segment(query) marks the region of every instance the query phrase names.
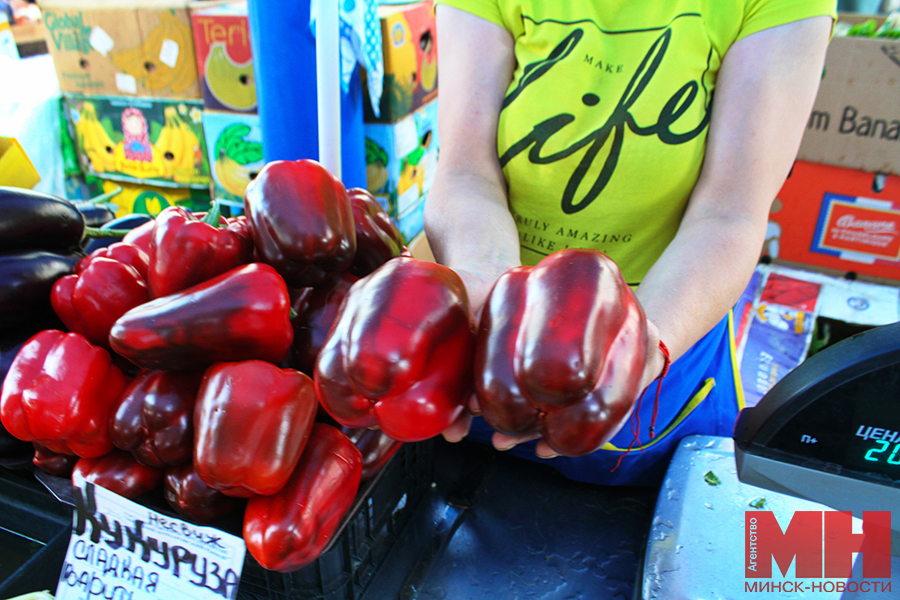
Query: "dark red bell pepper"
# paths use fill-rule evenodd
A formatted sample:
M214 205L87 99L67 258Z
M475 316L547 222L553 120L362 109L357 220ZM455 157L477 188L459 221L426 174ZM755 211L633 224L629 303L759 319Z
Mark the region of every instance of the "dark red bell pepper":
M379 427L390 437L403 442L419 441L438 435L460 415L472 391L472 363L475 339L475 325L470 315L466 290L459 276L447 267L415 258L397 257L353 285L344 301L326 342L318 356L315 373L316 390L323 407L339 424L350 427Z
M323 345L338 312L339 308L350 288L359 278L347 272L329 278L312 288L306 288L309 292L299 296L293 305L296 315L291 321L294 331L294 339L291 350L292 366L312 377L316 359Z
M116 243L108 247L99 249L76 264L75 274L65 276L55 282L50 295L51 303L56 313L70 331L82 334L93 344L109 348L109 332L115 321L129 310L150 300L150 292L146 281L148 262L146 254L134 245Z
M345 186L319 163L312 160L305 159L296 161L270 161L249 184L245 193L244 208L256 249L262 262L272 265L284 278L289 287L299 288L312 286L324 280L326 276L346 270L352 262L356 251L356 237L351 204Z
M74 466L80 458L78 456L67 454L60 454L52 451L37 442L33 442L34 453L33 464L48 474L60 477L67 478L71 476Z
M139 463L159 468L179 466L191 461L193 453L193 411L203 372L197 371L185 373L143 370L139 372L123 394L112 413L109 426L111 440L117 448L131 452Z
M354 501L361 478L362 460L359 450L341 431L329 425L317 423L313 429L308 446L286 485L276 495L252 497L248 502L244 514L243 537L250 554L266 569L282 572L290 572L301 568L315 561L325 549Z
M307 443L318 406L312 381L307 375L292 369L283 369L263 361L245 361L237 363L218 363L207 369L199 390L194 415L195 438L193 464L199 476L208 485L234 498L274 494L285 485Z
M224 517L238 509L240 501L206 485L199 477L191 463L168 469L165 474L163 483L165 500L173 510L183 517L201 523L208 523Z
M351 188L348 192L350 198L355 225L357 245L356 253L349 271L358 277L363 277L369 274L392 258L400 255L404 247L403 236L395 223L377 200L364 188Z
M164 470L148 466L137 462L131 453L115 449L109 453L99 458L82 458L76 463L72 473L73 477L77 474L83 477L86 481L91 482L128 499L135 499L158 487L163 482Z
M642 308L613 261L597 250L565 249L549 255L534 267L516 267L500 277L489 295L481 318L475 362L475 387L484 419L495 430L511 437L538 434L560 455L580 456L597 450L623 426L632 411L638 394L647 355L647 322Z
M362 480L367 480L376 475L399 449L403 443L392 439L377 429L340 427L341 431L357 446L361 453L363 463L361 476Z
M238 221L227 224L216 209L209 212L204 220L199 220L183 207L171 206L162 210L157 217L150 244L150 268L148 281L153 296L158 298L172 294L208 280L241 265L251 262L253 258L253 243L246 223Z
M120 241L139 247L149 256L151 248L151 242L155 225L155 218L128 231Z
M258 359L277 363L285 357L291 345L294 333L290 323L290 305L288 291L283 280L269 265L252 263L234 269L183 291L147 302L128 311L116 321L110 332L110 345L113 350L141 368L153 370L189 371L201 369L215 362Z
M109 452L113 447L108 431L109 414L130 380L111 362L109 351L91 344L79 334L46 329L33 337L20 349L4 381L0 401L0 418L8 431L18 439L40 443L52 451L62 454L73 454L86 458L96 458Z

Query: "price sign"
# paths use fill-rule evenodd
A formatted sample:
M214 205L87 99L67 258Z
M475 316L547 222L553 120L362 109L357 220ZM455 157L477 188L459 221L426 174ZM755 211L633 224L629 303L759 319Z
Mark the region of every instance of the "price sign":
M57 600L89 600L93 598L124 600L217 600L236 598L246 548L242 539L215 528L200 526L156 512L75 476L74 483L75 505L71 538L56 593Z

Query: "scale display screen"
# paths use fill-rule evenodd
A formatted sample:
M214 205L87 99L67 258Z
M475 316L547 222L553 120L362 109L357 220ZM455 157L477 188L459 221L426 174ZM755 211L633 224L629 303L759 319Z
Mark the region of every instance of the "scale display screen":
M836 387L793 415L773 436L767 446L800 459L811 459L832 464L861 475L874 475L900 482L900 366L895 364L862 376Z

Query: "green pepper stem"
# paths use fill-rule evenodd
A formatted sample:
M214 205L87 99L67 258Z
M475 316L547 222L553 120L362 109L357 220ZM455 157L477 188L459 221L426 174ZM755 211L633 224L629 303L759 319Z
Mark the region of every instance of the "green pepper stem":
M292 307L290 308L289 317L291 320L297 317L300 314Z
M211 225L214 227L220 227L221 208L221 204L218 200L214 200L211 206L209 211L202 220L203 222Z
M82 239L116 238L121 239L131 231L130 229L104 229L92 227L85 227L85 231Z
M91 204L99 204L104 203L116 196L123 191L121 187L118 187L113 190L107 193L99 195L95 197L91 198L86 201Z

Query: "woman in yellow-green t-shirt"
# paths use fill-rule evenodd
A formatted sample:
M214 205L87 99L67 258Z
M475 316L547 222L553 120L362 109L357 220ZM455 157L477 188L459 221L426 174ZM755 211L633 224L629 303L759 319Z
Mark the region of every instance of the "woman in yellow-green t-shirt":
M477 311L497 277L518 264L534 264L550 253L568 247L596 248L611 256L634 289L646 313L653 347L662 340L673 362L661 392L655 439L640 431L641 450L629 452L618 469L610 472L634 436L627 426L601 450L582 458L555 457L547 444L513 439L490 431L477 419L470 434L519 453L545 458L571 478L602 483L639 483L659 480L675 441L692 432L729 436L742 399L734 361L730 311L749 280L762 247L770 205L791 167L817 90L836 7L833 0L693 0L647 1L436 0L438 19L441 159L426 206L426 231L436 258L461 274ZM662 351L649 354L643 384L653 394L664 363ZM444 434L449 440L461 439L470 424L466 417Z

